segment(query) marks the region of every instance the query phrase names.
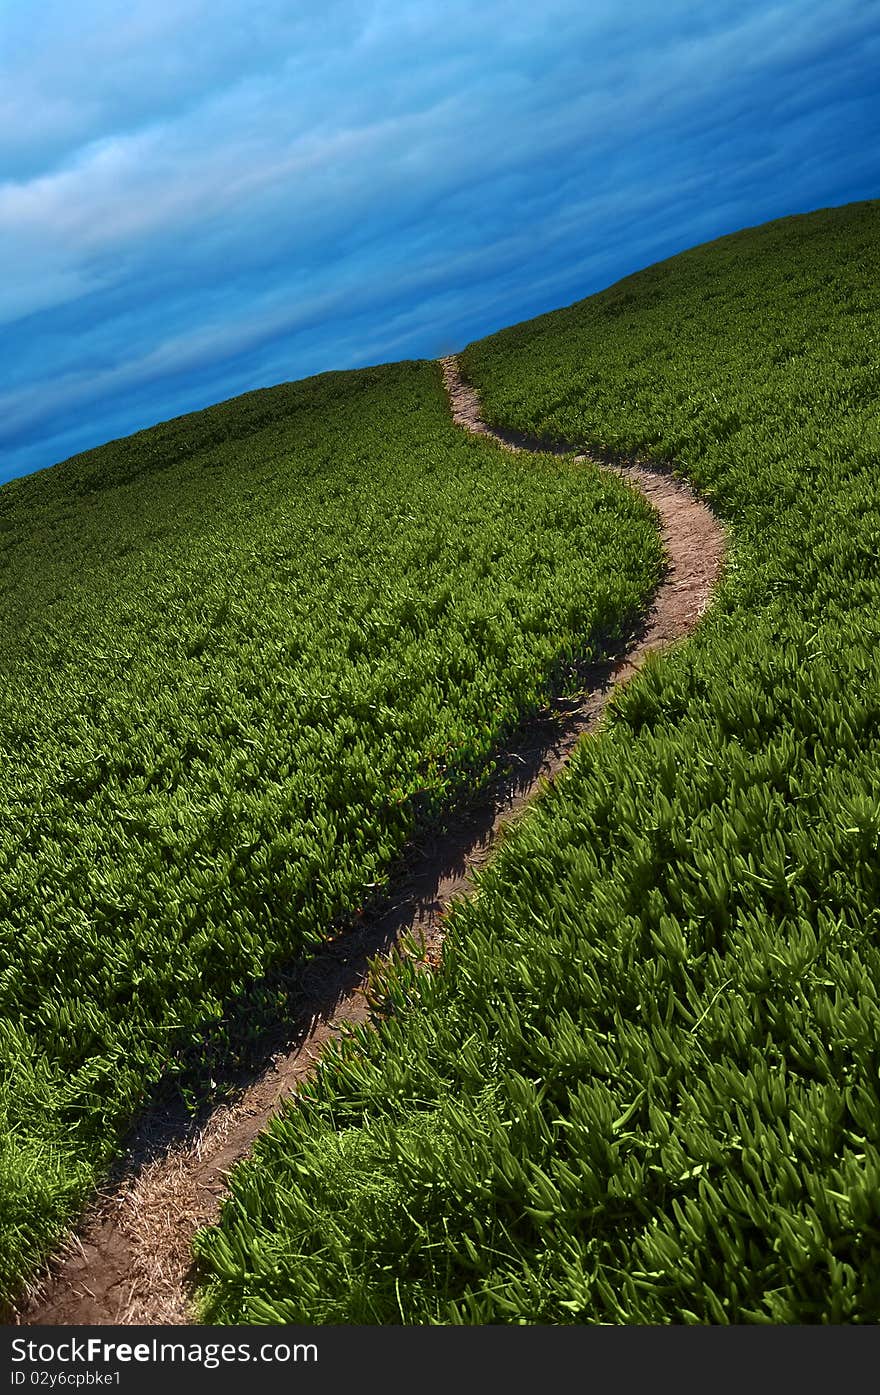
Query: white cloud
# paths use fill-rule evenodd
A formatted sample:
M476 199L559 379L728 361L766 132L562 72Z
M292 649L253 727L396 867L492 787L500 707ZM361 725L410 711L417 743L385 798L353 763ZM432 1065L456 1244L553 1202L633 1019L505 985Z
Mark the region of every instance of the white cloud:
M202 401L211 384L251 386L261 370L287 377L398 352L431 353L437 336L480 332L586 292L649 258L725 230L713 217L752 222L824 201L867 180L865 149L848 143L846 101L864 115L876 58L878 0L719 0L700 8L685 0L620 8L615 0L547 0L538 8L507 0L476 6L468 0L328 0L319 8L272 0L134 0L122 9L112 0L47 1L40 7L13 6L0 20L0 212L1 303L2 424L19 462L38 460L39 439L67 438L87 403L92 443L124 417L124 401L153 402L157 420L192 387ZM813 102L798 77L809 68Z

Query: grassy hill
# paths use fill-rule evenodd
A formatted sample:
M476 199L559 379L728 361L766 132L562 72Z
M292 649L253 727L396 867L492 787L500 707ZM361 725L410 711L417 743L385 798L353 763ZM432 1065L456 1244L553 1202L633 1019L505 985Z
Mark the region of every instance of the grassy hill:
M0 1296L12 1296L94 1188L133 1118L150 1099L177 1091L203 1099L218 1063L242 1058L287 1003L275 971L299 959L382 890L411 838L487 777L504 734L566 684L569 667L625 630L659 576L660 550L649 510L619 483L565 460L520 461L453 428L436 364L407 363L261 391L118 441L0 489L0 1247Z
M734 550L718 602L689 644L649 665L617 699L600 735L583 743L569 776L518 828L451 925L442 972L428 978L401 967L390 995L399 1010L330 1059L303 1103L270 1126L253 1159L238 1170L220 1225L200 1238L206 1317L219 1322L547 1323L877 1322L880 1308L880 367L878 202L789 219L714 242L638 274L594 298L471 345L462 359L494 422L540 435L669 459L731 526Z

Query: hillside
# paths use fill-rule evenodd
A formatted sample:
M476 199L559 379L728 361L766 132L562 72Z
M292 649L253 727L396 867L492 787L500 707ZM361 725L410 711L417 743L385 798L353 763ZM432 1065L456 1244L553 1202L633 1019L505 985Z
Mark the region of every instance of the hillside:
M303 1103L270 1126L252 1161L239 1169L220 1225L200 1237L204 1314L213 1322L597 1323L876 1322L880 1306L880 1090L877 1071L880 898L880 410L877 283L880 203L819 212L739 233L644 271L594 298L471 345L461 360L494 423L557 441L664 458L697 487L730 526L734 549L717 601L691 642L648 665L618 697L599 735L583 743L569 773L507 839L475 896L455 912L438 975L397 969L390 1017L328 1061Z
M275 387L142 432L0 489L0 1072L0 1296L13 1296L75 1216L121 1148L126 1129L157 1099L203 1102L234 1065L259 1055L263 1034L289 1011L285 972L382 894L415 836L445 819L490 776L494 753L518 723L572 683L574 667L623 635L657 581L662 560L650 510L624 486L588 467L552 457L525 465L453 428L436 364L407 363Z

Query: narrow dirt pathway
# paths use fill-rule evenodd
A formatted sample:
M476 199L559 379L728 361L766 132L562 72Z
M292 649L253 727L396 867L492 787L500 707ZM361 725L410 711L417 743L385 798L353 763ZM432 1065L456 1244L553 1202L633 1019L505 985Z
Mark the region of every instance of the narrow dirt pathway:
M614 688L631 676L648 655L688 635L706 609L723 560L725 544L722 528L705 504L667 470L642 462L599 461L647 496L659 515L668 566L650 611L625 652L583 672L583 699L564 700L519 730L499 760L500 773L482 799L463 813L454 830L417 848L394 883L392 904L350 932L340 935L297 973L292 995L293 1019L264 1070L249 1079L236 1078L236 1096L193 1122L184 1111L151 1111L130 1143L124 1163L91 1208L76 1234L13 1320L23 1325L185 1324L193 1320L190 1307L191 1243L197 1228L216 1221L232 1167L246 1155L269 1120L312 1073L326 1045L369 1018L384 955L416 951L428 966L439 962L444 917L452 901L466 892L476 872L486 863L502 829L565 764L580 738L595 726ZM507 449L541 450L539 442L490 429L482 419L477 394L463 381L455 357L440 360L455 422L469 431L491 436ZM419 947L406 949L407 936Z

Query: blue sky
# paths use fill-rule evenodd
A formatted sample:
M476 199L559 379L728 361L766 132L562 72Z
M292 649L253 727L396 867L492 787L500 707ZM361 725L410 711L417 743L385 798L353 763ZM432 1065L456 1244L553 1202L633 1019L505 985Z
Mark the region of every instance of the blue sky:
M40 0L0 0L0 480L40 468L87 447L246 390L323 371L448 351L496 328L582 297L637 268L708 238L782 215L880 195L880 0L630 0L480 0L259 0Z

